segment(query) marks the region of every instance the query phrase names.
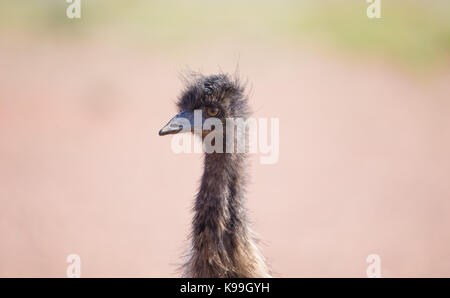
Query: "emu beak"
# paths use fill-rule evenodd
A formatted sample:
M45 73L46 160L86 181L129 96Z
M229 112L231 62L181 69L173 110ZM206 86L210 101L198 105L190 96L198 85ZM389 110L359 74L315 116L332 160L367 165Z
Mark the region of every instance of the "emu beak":
M176 134L182 131L190 131L193 123L193 114L190 112L186 111L182 111L174 116L159 132L159 135L162 136L170 134Z

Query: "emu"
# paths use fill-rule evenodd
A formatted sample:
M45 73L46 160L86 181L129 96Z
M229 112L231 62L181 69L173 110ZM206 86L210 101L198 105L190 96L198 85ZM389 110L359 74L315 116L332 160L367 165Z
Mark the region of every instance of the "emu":
M183 277L203 278L216 277L230 278L241 277L270 277L270 271L257 245L258 241L249 225L244 205L246 153L223 153L213 152L204 154L204 169L199 190L196 196L194 207L194 215L192 223L191 247L186 260L182 267ZM159 136L184 132L180 119L189 121L190 131L196 133L200 132L202 139L214 131L196 127L193 118L194 110L201 110L203 122L208 118L215 117L220 120L224 128L222 131L226 131L226 118L240 118L247 119L250 113L245 89L237 77L233 78L226 74L222 74L206 76L198 74L186 81L186 85L177 102L179 113L173 118L159 132ZM223 146L226 146L226 132L223 136ZM234 143L239 136L234 136Z

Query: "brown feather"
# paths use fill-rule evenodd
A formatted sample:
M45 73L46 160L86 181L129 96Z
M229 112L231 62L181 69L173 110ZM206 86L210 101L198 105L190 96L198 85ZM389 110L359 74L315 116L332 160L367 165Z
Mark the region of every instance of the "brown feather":
M187 256L187 260L183 266L183 277L270 277L270 271L257 245L257 239L250 228L244 205L246 154L242 153L205 153L204 164L204 169L199 190L195 200L191 239L191 248ZM244 88L237 79L232 80L228 75L222 74L210 76L205 76L197 74L189 81L178 102L179 110L192 110L200 108L207 104L216 103L223 109L222 117L246 119L249 115L248 100L244 93Z

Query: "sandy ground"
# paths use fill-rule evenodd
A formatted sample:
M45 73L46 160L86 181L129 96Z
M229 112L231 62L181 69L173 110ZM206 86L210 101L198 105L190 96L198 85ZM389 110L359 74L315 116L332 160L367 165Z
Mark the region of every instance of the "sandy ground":
M365 277L367 265L366 256L375 253L381 257L382 277L450 276L450 156L450 72L438 73L423 77L412 76L398 68L373 60L320 53L302 47L290 48L210 45L172 49L168 52L101 42L26 42L13 40L0 46L0 276L65 276L67 254L80 254L82 277L117 276L165 277L177 276L176 270L186 246L191 214L190 210L201 172L200 154L175 155L170 148L171 137L160 138L156 133L175 111L174 101L181 86L177 73L186 66L212 73L220 68L232 72L239 58L241 73L252 82L251 102L257 117L280 117L280 159L276 165L260 165L258 155L252 156L251 179L248 195L248 206L255 229L265 242L263 250L278 277Z

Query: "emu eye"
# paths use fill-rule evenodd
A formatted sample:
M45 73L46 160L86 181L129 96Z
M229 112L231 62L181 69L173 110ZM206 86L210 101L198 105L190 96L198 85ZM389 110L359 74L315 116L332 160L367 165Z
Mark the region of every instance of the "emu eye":
M207 110L207 114L212 117L214 117L218 115L219 113L219 109L216 107L208 107Z

